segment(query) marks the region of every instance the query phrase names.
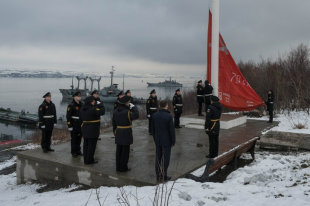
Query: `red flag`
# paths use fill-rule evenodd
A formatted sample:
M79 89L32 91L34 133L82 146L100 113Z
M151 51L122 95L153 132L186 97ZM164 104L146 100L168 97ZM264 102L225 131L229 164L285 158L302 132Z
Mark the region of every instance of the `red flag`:
M244 77L241 72L231 55L225 44L224 40L220 33L219 38L219 91L218 91L220 102L224 106L233 110L242 111L247 111L252 110L264 104L262 100L257 94ZM211 12L209 11L208 39L207 52L207 78L212 84L211 77L211 56L212 16Z

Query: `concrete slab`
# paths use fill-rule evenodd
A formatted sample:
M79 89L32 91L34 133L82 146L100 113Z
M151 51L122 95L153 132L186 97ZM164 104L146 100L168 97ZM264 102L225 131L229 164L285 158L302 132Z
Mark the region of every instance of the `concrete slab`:
M270 131L263 135L262 136L259 145L262 148L266 149L285 150L310 150L310 134L292 133L288 132Z
M134 142L130 156L129 165L132 170L126 173L119 173L115 171L115 147L113 134L110 130L101 135L102 140L98 142L95 157L100 160L98 164L89 166L83 164L82 158L72 158L70 152L70 143L59 144L54 146L55 152L45 154L39 149L26 151L18 153L17 158L17 183L23 183L34 180L41 182L54 181L61 181L65 183L77 183L92 186L99 186L103 185L110 186L115 186L134 185L139 186L156 184L154 167L155 161L155 148L152 136L147 135L147 121L143 121L138 125L134 126L133 130L134 138ZM175 147L172 150L171 163L168 172L174 180L197 169L205 164L207 160L205 156L208 152L208 138L203 130L186 128L176 130L177 139ZM271 125L261 121L250 120L246 124L227 130L222 130L220 136L220 154L256 136L260 135L261 131Z
M245 124L247 121L247 117L239 114L222 114L221 119L221 129L228 129ZM205 117L203 116L191 115L185 115L187 116L183 116L180 120L180 124L187 128L204 129L205 119Z

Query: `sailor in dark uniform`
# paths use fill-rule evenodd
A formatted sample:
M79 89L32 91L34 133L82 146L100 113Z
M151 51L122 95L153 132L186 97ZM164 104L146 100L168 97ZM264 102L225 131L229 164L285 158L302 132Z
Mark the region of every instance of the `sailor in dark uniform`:
M266 102L265 103L267 106L267 110L269 113L269 119L268 123L272 123L273 122L273 118L274 104L274 95L272 90L269 90L268 93L268 98Z
M206 113L205 130L206 134L208 134L209 138L209 155L205 156L208 158L214 158L218 156L219 142L220 123L220 119L222 110L222 107L217 96L211 96L210 101L211 99L211 105L208 106Z
M42 131L41 147L42 147L44 153L51 151L51 152L55 151L51 148L51 138L53 129L57 122L56 109L54 103L52 103L51 98L51 93L49 92L43 96L44 100L42 104L40 105L38 110L39 120L39 126Z
M92 91L91 96L93 96L96 102L96 104L100 104L101 100L100 101L98 90L93 90L93 93Z
M82 134L84 141L83 146L84 164L93 164L98 163L98 161L94 159L94 155L98 138L100 134L100 122L101 116L105 114L105 109L103 103L97 104L95 98L92 96L90 96L85 99L85 103L80 110L80 118L82 121L82 127L81 125Z
M118 107L119 103L119 101L124 95L123 91L120 91L118 95L117 94L117 99L115 103L114 104L114 110Z
M119 106L114 110L112 122L113 124L113 131L115 135L115 144L117 145L116 150L116 170L119 172L125 172L130 170L128 167L129 154L130 150L130 146L133 142L132 127L132 121L139 118L139 114L138 110L130 101L130 96L125 96L119 99Z
M156 112L158 111L158 102L156 92L154 88L150 93L150 95L146 103L146 107L147 117L149 121L149 126L148 131L151 136L152 134L152 115Z
M68 105L66 114L68 130L70 131L71 135L71 153L73 157L77 157L82 154L80 145L82 136L81 129L81 125L82 123L79 116L81 107L82 107L81 97L81 93L78 91L73 94L73 101Z
M180 119L183 109L183 103L182 96L180 90L181 89L177 89L173 98L172 105L173 103L174 115L174 120L175 128L183 128L180 125Z
M198 116L203 116L202 111L202 107L204 100L204 89L202 85L202 80L199 80L197 86L197 94L198 110Z
M213 88L207 79L205 82L204 92L205 98L205 111L207 111L208 107L211 103L210 97L212 96Z
M125 95L130 97L130 103L133 103L133 97L131 95L131 91L129 90L128 89L125 93Z

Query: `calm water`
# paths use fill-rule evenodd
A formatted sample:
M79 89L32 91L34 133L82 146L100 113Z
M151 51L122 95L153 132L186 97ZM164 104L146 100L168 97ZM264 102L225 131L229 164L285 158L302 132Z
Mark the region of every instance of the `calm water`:
M65 88L70 88L71 82L71 78L62 78L58 79L52 78L41 79L37 78L0 78L0 107L5 108L10 108L15 111L25 110L31 113L37 113L38 108L43 100L42 96L49 91L52 95L52 100L56 106L57 115L65 120L65 113L68 102L62 102L62 96L58 89ZM130 89L133 96L144 98L148 98L150 92L153 88L148 88L146 82L157 82L164 81L166 78L156 78L152 77L140 78L129 77L125 79L124 86L125 90ZM26 139L33 133L33 128L26 125L14 124L0 121L0 138L8 135L12 135L14 139ZM192 89L196 79L192 77L183 77L181 78L176 78L177 81L183 84L183 91L190 89ZM172 98L175 88L155 88L157 91L158 98ZM105 104L107 112L102 121L106 121L110 119L110 112L112 111L113 105ZM101 82L101 88L110 85L110 79L106 76ZM118 83L120 88L123 88L123 78L114 78L114 83ZM78 82L74 80L74 87ZM90 88L90 80L88 83L88 88Z

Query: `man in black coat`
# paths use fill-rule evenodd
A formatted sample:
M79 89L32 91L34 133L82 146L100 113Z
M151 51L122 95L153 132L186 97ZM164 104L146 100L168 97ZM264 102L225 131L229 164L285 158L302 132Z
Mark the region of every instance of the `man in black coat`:
M173 103L174 115L174 122L175 128L183 128L180 125L180 119L183 109L183 103L182 96L180 90L181 89L177 89L173 98L172 105Z
M222 110L221 104L219 102L219 98L215 96L211 96L210 101L211 99L211 105L209 105L207 110L206 112L205 131L207 135L208 133L209 139L209 155L205 156L208 158L214 158L218 156L219 142L220 123L220 119Z
M51 151L51 152L55 151L51 148L51 138L53 129L57 122L56 109L54 104L51 100L51 93L49 92L43 96L44 100L43 102L39 107L38 111L39 119L39 127L42 131L42 133L41 146L44 153Z
M273 118L274 104L274 95L272 90L269 90L268 93L268 98L266 102L265 103L267 106L267 110L269 113L269 119L268 123L272 123L273 122Z
M118 107L119 103L119 101L124 95L123 91L120 91L117 96L117 99L115 103L114 104L114 110Z
M205 82L204 92L205 98L205 111L207 111L208 107L211 103L210 97L212 96L213 88L207 79Z
M148 130L150 135L152 135L152 117L155 112L157 112L158 108L158 102L156 92L154 88L150 93L150 96L147 101L146 104L147 117L149 121L149 125Z
M71 153L73 157L77 157L82 154L80 145L82 136L81 130L81 126L82 122L79 116L80 114L80 110L82 106L81 97L81 93L76 91L73 95L73 101L68 105L67 110L66 116L68 129L70 131L71 135Z
M204 89L202 85L202 80L199 80L197 86L197 94L198 110L198 116L203 116L202 111L202 105L204 101Z
M125 95L130 97L130 103L133 103L133 97L131 95L131 91L129 90L128 89L125 93Z
M168 110L168 101L160 101L160 110L154 114L152 119L153 125L152 131L154 140L156 147L156 151L155 170L158 181L163 180L170 180L172 177L167 176L167 172L170 160L171 147L175 145L176 138L175 135L175 130L172 116Z
M84 157L84 164L91 164L98 163L98 161L94 159L94 155L98 138L100 134L100 122L101 116L105 114L105 109L103 103L97 104L95 98L92 96L90 96L85 99L85 103L82 107L80 111L80 118L82 121L82 125L81 127L82 131L82 135L84 139L83 149Z
M115 135L116 153L116 170L119 172L125 172L130 170L128 167L129 154L130 150L130 145L133 144L132 121L139 118L139 112L137 108L130 102L130 96L123 96L119 101L118 107L114 110L112 122L113 124L113 131Z

